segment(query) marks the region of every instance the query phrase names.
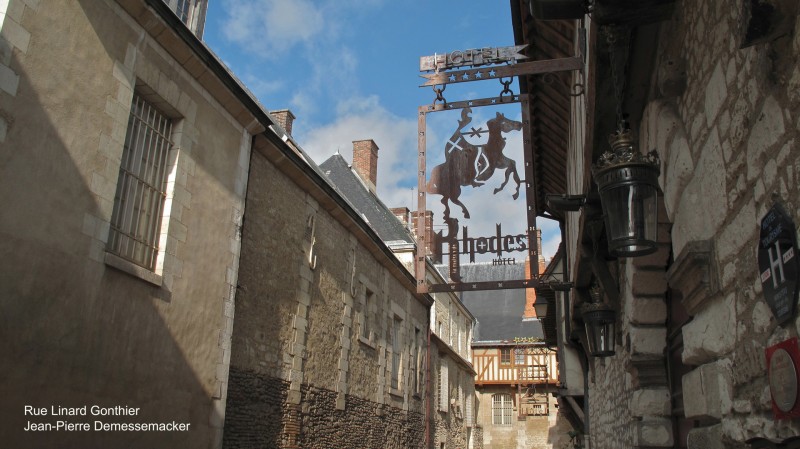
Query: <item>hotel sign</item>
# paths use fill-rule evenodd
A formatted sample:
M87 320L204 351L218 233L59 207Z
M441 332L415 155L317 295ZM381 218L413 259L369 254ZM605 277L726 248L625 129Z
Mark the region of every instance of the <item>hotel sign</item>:
M788 321L794 316L797 301L799 264L797 254L796 227L790 218L779 204L775 204L765 215L761 221L758 254L758 266L765 299L780 325Z
M422 87L431 86L436 96L432 103L418 107L418 180L417 211L426 211L417 215L416 226L418 242L415 266L418 293L530 288L538 286L538 272L529 269L523 274L513 268L499 267L474 275L476 271L471 265L517 265L517 253L524 260L538 261L539 253L535 212L526 204L514 205L515 201L528 203L527 192L531 190L534 177L532 154L511 143L530 142L530 101L527 95L516 94L510 89L514 77L584 69L582 58L572 56L558 59L522 62L526 45L450 51L452 52L420 57L420 76L426 80ZM502 87L498 96L447 101L443 93L448 84L492 80ZM446 131L436 145L428 148L427 115L440 112L449 116L452 132ZM432 284L427 277L427 259L429 255L440 264L446 256L448 268L446 282ZM443 206L434 205L438 230L435 235L426 228L425 216L434 209L429 208L428 199ZM510 207L528 216L524 228L519 217L508 220ZM505 108L497 111L474 113L475 109L484 107ZM510 106L521 105L520 118ZM504 219L511 224L501 223Z
M528 58L520 53L528 45L518 45L518 46L457 50L447 53L424 56L420 58L420 72L446 70L468 66L478 66L492 64L500 64Z

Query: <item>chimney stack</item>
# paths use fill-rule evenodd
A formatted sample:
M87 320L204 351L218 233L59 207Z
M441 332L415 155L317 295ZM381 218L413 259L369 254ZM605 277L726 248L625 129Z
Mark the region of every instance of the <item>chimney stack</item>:
M523 316L524 319L539 318L544 318L542 317L537 317L534 306L537 297L535 288L528 288L526 291L526 304ZM536 232L536 236L538 259L536 266L538 270L538 275L541 275L545 271L546 267L545 260L541 250L542 245L541 230L537 228ZM532 264L530 258L526 258L525 263L525 271L526 279L529 279L532 273Z
M433 231L433 212L427 209L424 213L424 231L426 254L432 259L434 263L441 263L442 260L440 251L435 251L438 247L435 241L436 236ZM419 215L419 211L412 211L411 214L412 219L411 228L414 235L417 239L417 222Z
M279 110L271 111L270 114L276 119L278 123L286 132L290 137L292 134L292 124L296 117L293 114L289 109L283 109Z
M403 224L407 229L410 226L409 219L410 210L406 207L397 207L395 208L390 208L390 210Z
M372 192L376 193L377 177L378 147L372 139L367 140L353 141L353 160L352 164L356 171L362 179L369 187Z

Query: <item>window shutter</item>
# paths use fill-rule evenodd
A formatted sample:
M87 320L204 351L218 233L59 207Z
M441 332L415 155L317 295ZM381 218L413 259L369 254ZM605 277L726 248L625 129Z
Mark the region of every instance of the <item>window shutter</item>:
M448 368L447 361L443 360L441 365L440 374L440 384L439 407L439 411L447 411L449 406L449 385Z

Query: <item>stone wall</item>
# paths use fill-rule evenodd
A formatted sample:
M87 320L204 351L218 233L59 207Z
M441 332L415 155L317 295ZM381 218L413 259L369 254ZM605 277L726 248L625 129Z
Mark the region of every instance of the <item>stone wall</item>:
M468 426L475 425L469 422L467 414L474 408L474 376L464 363L456 360L455 355L437 351L434 346L431 353L431 369L432 431L430 447L436 449L441 448L443 443L446 449L468 448ZM440 397L443 388L447 396ZM466 405L469 400L473 401L473 406ZM440 388L439 384L440 380L444 381Z
M242 253L232 343L229 413L226 421L224 447L385 448L424 447L424 356L427 342L428 308L416 295L412 278L393 265L392 254L381 254L380 243L355 235L362 230L353 230L336 199L323 196L306 182L302 188L260 152L253 152L242 241ZM399 371L394 385L393 356L399 354ZM256 398L249 394L251 387L261 392Z
M757 259L760 220L776 202L782 204L795 223L800 222L800 152L796 149L800 118L800 63L800 36L798 32L740 49L751 3L677 1L673 19L662 24L650 102L646 108L641 129L641 148L657 149L662 160L661 181L666 215L671 224L671 250L674 261L667 274L672 300L680 301L693 318L683 329L683 363L696 367L682 378L685 417L704 423L689 433L688 448L746 448L745 440L756 437L783 438L800 433L797 421L773 419L763 349L798 335L798 319L779 327L763 298ZM624 310L623 333L626 339L615 357L593 364L594 383L589 394L592 441L596 448L635 447L637 436L666 433L668 393L653 387L644 393L637 389L636 370L624 371L624 365L636 367L636 347L653 343L646 353L656 353L665 336L637 338L636 327L653 334L653 318L660 322L664 304L638 298ZM620 282L623 302L654 285L649 274L641 278L640 267L626 268ZM618 424L629 417L610 419L603 413L636 413L637 408L654 417L653 427L636 431Z
M289 383L280 379L234 369L230 376L231 388L228 399L236 406L230 408L226 416L225 448L272 448L285 447L288 442L284 430L288 422L299 421L298 447L313 449L345 448L350 449L375 448L399 449L424 448L424 414L417 412L408 412L349 395L346 396L347 407L344 411L337 407L337 392L304 385L302 389L301 407L296 417L292 415L292 408L288 402Z
M756 260L760 220L776 201L783 205L796 224L800 219L800 196L797 179L800 174L800 154L796 146L800 99L797 88L800 83L800 33L792 34L740 50L750 5L715 2L679 2L673 21L662 29L659 65L673 58L686 66L686 91L651 103L652 141L663 143L664 187L668 212L673 223L673 252L678 258L691 241L709 241L713 244L707 268L713 282L695 302L686 307L695 319L683 328L684 362L698 367L683 377L686 416L720 424L694 429L690 434L689 447L707 447L706 441L720 441L712 446L745 448L744 440L754 437L784 438L800 431L797 422L775 420L771 412L763 348L797 335L797 320L779 328L764 299Z

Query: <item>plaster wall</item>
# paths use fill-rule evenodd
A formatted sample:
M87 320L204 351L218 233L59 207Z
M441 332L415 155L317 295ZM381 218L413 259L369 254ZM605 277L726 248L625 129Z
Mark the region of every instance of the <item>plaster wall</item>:
M0 201L7 213L0 214L0 300L3 312L0 334L5 342L0 353L5 362L0 389L4 398L0 439L12 447L114 446L141 447L159 446L216 447L220 442L227 384L226 340L233 319L232 288L237 284L238 234L250 146L250 134L156 40L113 1L48 2L9 0L2 25L2 69L5 83L0 94ZM155 272L138 276L108 264L105 250L130 106L134 90L156 100L175 125L166 212L163 219L160 262ZM140 415L111 422L191 422L187 433L20 433L26 421L23 405L79 407L92 405L141 407Z

